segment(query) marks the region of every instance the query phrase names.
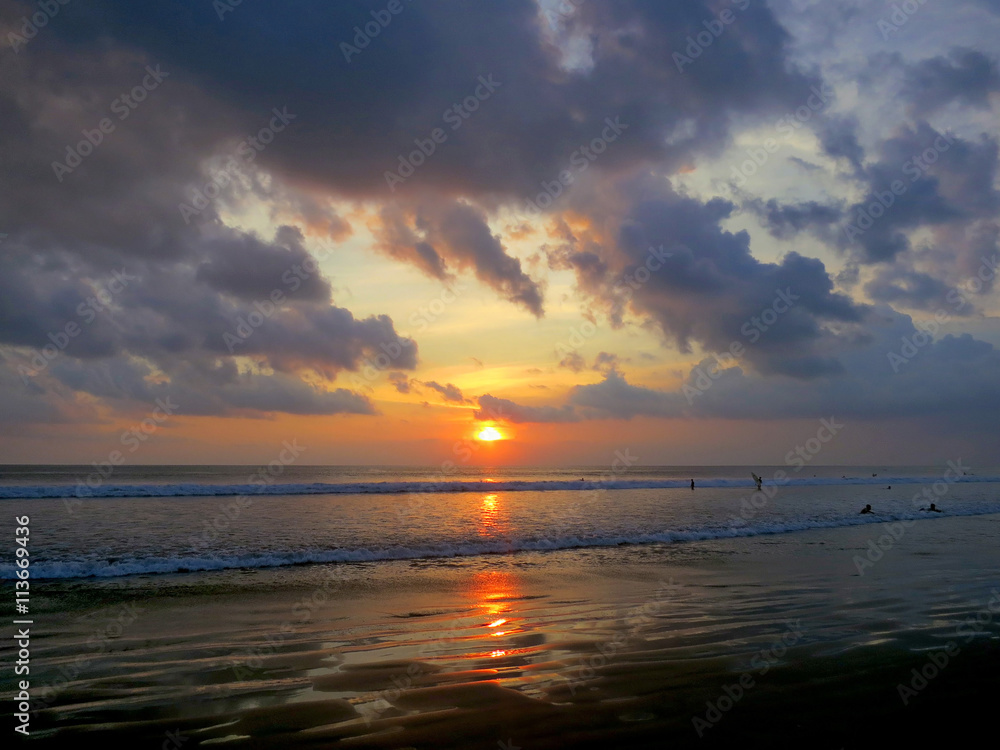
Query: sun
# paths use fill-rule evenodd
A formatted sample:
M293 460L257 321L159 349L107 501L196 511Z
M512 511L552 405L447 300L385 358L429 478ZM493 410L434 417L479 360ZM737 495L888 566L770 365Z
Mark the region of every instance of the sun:
M476 438L481 441L496 441L505 439L505 436L498 430L494 427L485 427L477 434Z

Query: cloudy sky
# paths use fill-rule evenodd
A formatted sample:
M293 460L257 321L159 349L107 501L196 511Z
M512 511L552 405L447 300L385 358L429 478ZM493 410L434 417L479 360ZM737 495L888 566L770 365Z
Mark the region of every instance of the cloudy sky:
M1000 104L1000 3L995 0L678 0L386 0L339 2L0 0L0 448L4 462L102 462L144 418L147 433L129 463L251 463L271 459L287 438L308 446L309 463L439 464L460 455L455 445L493 424L508 440L475 444L470 463L605 464L626 448L644 464L778 463L831 417L845 425L816 463L1000 463L1000 305L995 282L1000 236L997 111Z

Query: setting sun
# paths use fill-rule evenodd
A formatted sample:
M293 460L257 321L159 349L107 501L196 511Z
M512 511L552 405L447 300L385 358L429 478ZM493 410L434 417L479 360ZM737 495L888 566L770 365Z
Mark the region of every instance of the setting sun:
M505 439L505 436L500 431L493 427L486 427L479 432L476 437L481 441L493 441Z

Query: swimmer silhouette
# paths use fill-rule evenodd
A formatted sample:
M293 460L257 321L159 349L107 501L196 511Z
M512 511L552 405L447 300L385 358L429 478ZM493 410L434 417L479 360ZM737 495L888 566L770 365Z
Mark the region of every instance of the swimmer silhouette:
M942 511L936 507L936 505L932 502L928 508L921 508L920 511L929 512L934 512L941 513Z
M860 514L872 514L873 512L871 504L867 504L864 509L860 510Z

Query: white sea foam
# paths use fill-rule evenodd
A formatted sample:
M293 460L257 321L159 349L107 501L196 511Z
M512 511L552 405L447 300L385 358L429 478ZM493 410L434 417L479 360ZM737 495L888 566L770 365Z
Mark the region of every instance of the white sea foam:
M0 499L110 498L246 496L269 495L469 493L476 492L526 492L643 489L681 489L689 487L691 480L661 479L628 480L618 479L606 481L440 481L278 484L198 484L194 483L129 485L105 484L92 489L83 484L73 485L68 484L0 487ZM863 486L925 484L933 483L938 477L905 476L885 477L832 478L828 477L791 478L779 483L765 478L764 485L794 486ZM701 488L724 488L753 489L753 483L746 479L721 477L697 479L697 486ZM948 484L985 483L1000 483L1000 476L962 476L950 479Z
M667 530L619 536L614 535L562 536L554 538L534 537L501 541L476 539L461 543L436 546L367 548L289 551L264 554L205 555L186 557L145 557L112 561L98 560L37 561L31 567L32 577L41 579L104 578L144 574L167 574L234 569L272 568L304 564L347 563L465 557L518 552L566 550L580 548L674 543L788 533L816 529L845 527L905 520L933 520L957 516L974 516L1000 513L1000 502L991 502L933 517L914 512L882 514L877 517L852 515L838 518L805 518L780 522L763 520L739 524L730 521L727 525ZM12 564L0 565L0 579L14 579L16 569Z

